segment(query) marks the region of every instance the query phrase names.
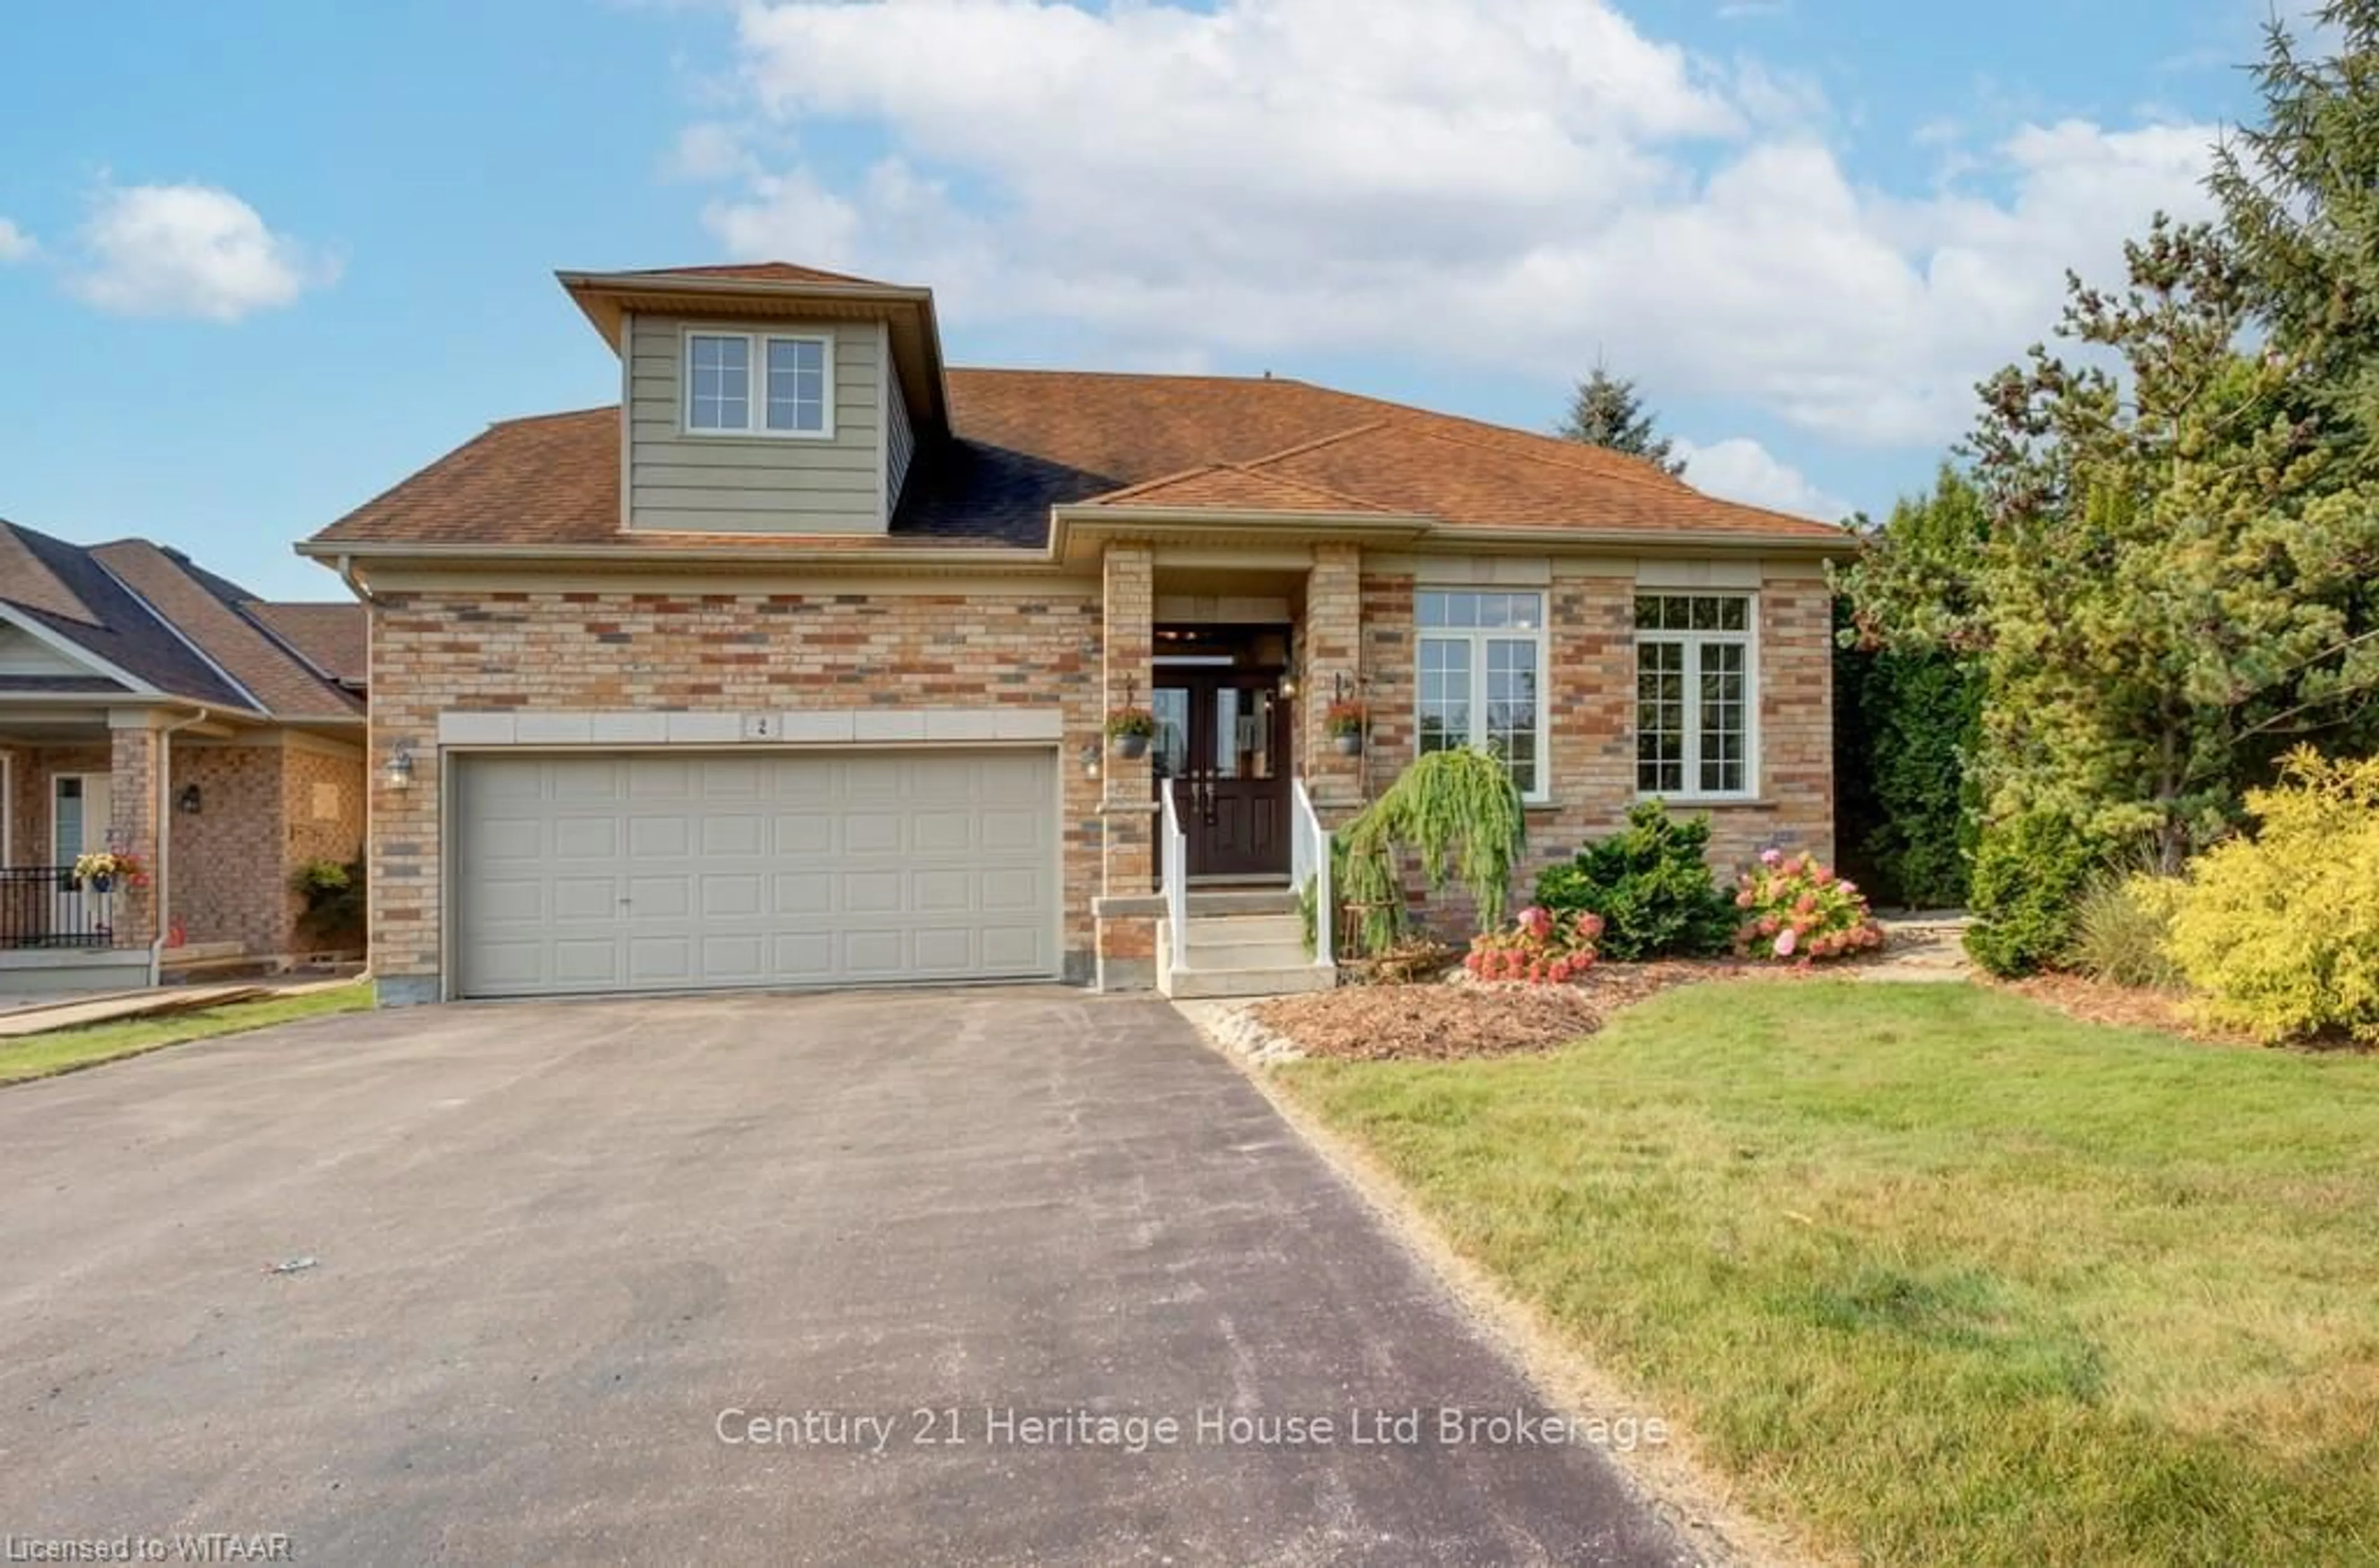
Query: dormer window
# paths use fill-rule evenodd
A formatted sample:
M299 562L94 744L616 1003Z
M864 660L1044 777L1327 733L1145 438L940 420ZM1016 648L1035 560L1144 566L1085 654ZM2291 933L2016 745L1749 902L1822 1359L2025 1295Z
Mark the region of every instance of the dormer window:
M684 427L687 434L830 439L833 435L831 339L823 335L689 332L684 335Z

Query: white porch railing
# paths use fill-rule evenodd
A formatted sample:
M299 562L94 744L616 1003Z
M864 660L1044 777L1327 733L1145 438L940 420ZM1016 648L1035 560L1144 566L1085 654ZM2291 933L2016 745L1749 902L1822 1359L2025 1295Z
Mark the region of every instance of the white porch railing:
M1162 884L1167 915L1170 971L1186 970L1188 909L1188 843L1176 807L1174 778L1166 777L1161 784Z
M1302 898L1310 881L1315 903L1313 963L1320 968L1334 968L1335 914L1332 885L1332 840L1313 807L1302 778L1292 779L1291 815L1292 884Z

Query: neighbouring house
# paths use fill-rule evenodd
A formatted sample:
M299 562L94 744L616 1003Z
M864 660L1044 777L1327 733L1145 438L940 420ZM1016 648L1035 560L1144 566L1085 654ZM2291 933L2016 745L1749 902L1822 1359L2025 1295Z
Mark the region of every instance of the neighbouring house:
M1837 527L1713 499L1636 459L1289 380L948 368L931 291L773 263L561 275L562 285L620 359L620 404L501 422L298 547L341 573L371 609L372 943L382 1000L895 982L1044 979L1214 992L1217 971L1306 963L1282 887L1419 751L1472 743L1507 757L1524 792L1539 860L1566 854L1648 794L1713 814L1718 855L1742 859L1767 844L1831 847L1828 559L1848 543ZM1369 742L1352 755L1333 742L1327 710L1340 697L1367 706ZM1147 708L1156 734L1141 756L1108 743L1107 718Z
M213 959L277 964L313 950L292 877L316 859L351 862L365 842L366 616L360 605L268 602L169 549L137 538L86 548L0 521L0 993L58 992L152 983L159 968ZM76 862L102 851L129 857L139 874L78 882Z

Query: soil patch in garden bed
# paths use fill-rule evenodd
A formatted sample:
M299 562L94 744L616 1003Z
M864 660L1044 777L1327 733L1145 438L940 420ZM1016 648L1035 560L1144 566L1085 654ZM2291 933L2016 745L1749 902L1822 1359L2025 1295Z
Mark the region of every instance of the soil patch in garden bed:
M1794 972L1788 969L1728 961L1669 962L1599 965L1585 978L1566 985L1464 983L1358 985L1264 1002L1250 1010L1255 1020L1310 1056L1354 1060L1450 1060L1548 1052L1594 1031L1607 1017L1624 1007L1680 984L1755 976L1779 978Z

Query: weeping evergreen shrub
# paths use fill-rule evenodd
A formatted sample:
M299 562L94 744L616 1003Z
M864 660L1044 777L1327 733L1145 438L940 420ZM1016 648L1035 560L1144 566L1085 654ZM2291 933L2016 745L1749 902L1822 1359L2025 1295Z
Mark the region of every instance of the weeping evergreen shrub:
M1359 943L1368 955L1386 951L1407 933L1401 875L1407 856L1417 862L1431 892L1439 892L1455 879L1471 897L1481 929L1499 930L1504 921L1513 873L1527 852L1521 797L1506 766L1494 757L1468 747L1425 754L1404 770L1378 800L1341 827L1334 837L1334 889L1344 902L1359 910Z

